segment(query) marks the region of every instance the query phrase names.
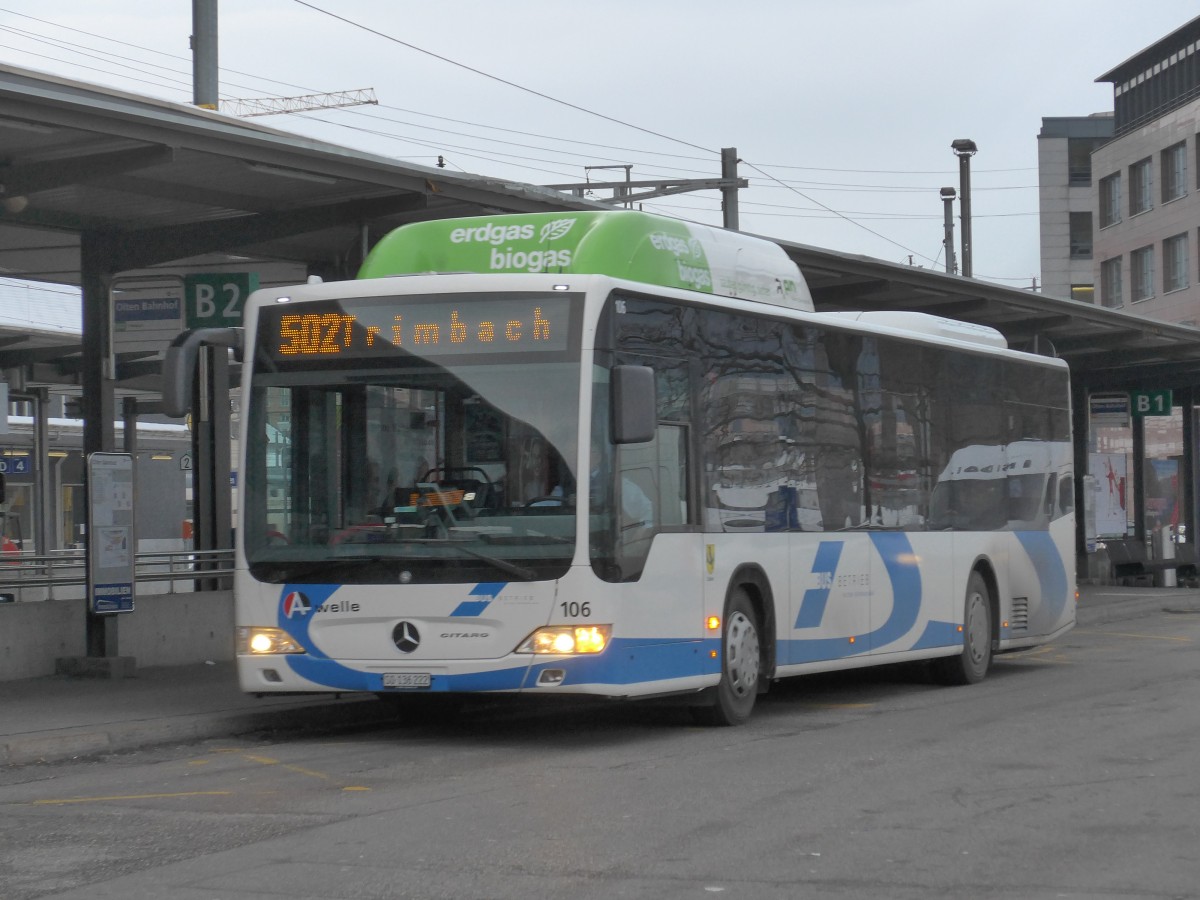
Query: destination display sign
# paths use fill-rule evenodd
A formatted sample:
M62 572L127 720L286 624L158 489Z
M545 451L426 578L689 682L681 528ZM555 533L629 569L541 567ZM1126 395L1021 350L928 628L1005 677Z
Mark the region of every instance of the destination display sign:
M260 346L272 360L326 360L388 357L401 352L428 358L470 355L560 353L572 347L571 295L457 295L440 298L379 297L275 304L260 310L258 329Z

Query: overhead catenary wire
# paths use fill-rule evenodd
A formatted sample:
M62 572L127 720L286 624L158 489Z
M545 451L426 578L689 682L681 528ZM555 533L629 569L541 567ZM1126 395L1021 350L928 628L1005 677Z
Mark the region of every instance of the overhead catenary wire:
M718 152L697 144L679 139L584 107L525 86L461 62L456 61L322 8L303 0L292 0L296 3L392 42L494 81L571 109L604 119L610 122L657 137L685 145L709 153Z
M546 140L652 156L658 156L700 162L706 161L707 157L671 153L643 148L631 148L618 145L606 144L556 136L451 118L381 103L378 108L480 128ZM188 58L183 56L74 28L6 9L0 7L0 12L5 12L55 27L142 51L156 54L182 62L187 62ZM894 170L852 169L794 165L781 163L764 165L765 167L795 170L848 173L914 175L937 174L946 175L953 174L948 170ZM827 185L850 189L859 189L875 191L899 191L924 192L938 189L925 186L897 185L860 185L831 182L806 181L795 183L809 185L813 190L822 185ZM82 48L82 50L93 50L111 58L114 54L79 44L37 34L29 31L8 26L0 26L0 30L5 30L20 34L33 40L47 43L51 42L61 48ZM468 133L409 122L359 110L343 110L346 114L362 116L404 125L438 131L464 137L482 137ZM244 72L226 67L221 67L224 71L302 91L318 92L318 88L279 80ZM190 86L190 74L188 70L159 65L145 61L143 64L168 71L186 77L178 79L167 76L162 77ZM1007 186L991 187L981 186L978 190L1036 189L1036 185L1028 186ZM145 71L119 57L111 62L129 67L135 71ZM702 174L708 173L710 169L691 169L679 168L675 171ZM976 169L976 172L989 172L1026 171L1024 169ZM257 86L242 84L230 81L228 84L248 90L261 90ZM551 150L537 145L512 142L513 146L522 146L534 149ZM62 62L70 62L58 57L47 57ZM344 21L348 21L343 17L330 14ZM439 59L447 59L436 54L432 54ZM494 138L487 138L493 142L501 142ZM383 132L373 132L385 136L389 136ZM622 120L612 119L626 125ZM479 71L471 67L467 67L472 71ZM91 55L80 51L83 56ZM552 149L551 152L565 152ZM675 141L679 140L675 138L666 138ZM649 133L659 135L658 131ZM90 58L101 59L94 55ZM22 49L9 46L10 49ZM778 179L784 183L789 183L782 179ZM407 46L415 46L403 42ZM504 81L507 85L513 83ZM584 107L574 107L582 110ZM687 144L693 147L697 145Z
M527 87L425 49L319 7L305 0L293 0L293 2L402 46L430 56L439 60L557 104L654 136L716 155L717 151L598 112ZM791 187L795 193L865 230L876 237L916 255L923 255L865 225L859 223L826 205L806 196L796 188ZM782 184L777 178L758 167L747 163L753 169L772 181Z
M579 151L480 135L358 110L341 110L334 119L304 114L303 118L326 126L340 127L404 143L426 151L453 150L456 157L509 165L561 179L576 177L572 171L563 172L559 167L574 169L581 165ZM785 190L807 201L811 207L759 204L744 199L741 204L754 210L753 215L795 218L840 218L875 237L923 259L931 259L863 223L867 221L935 221L939 216L876 211L871 213L839 210L808 195L817 192L856 192L876 194L922 194L936 188L897 184L860 184L844 181L800 180L783 176L783 172L817 172L896 175L905 177L930 174L949 175L949 170L854 169L796 165L791 163L757 164L742 160L765 180L754 184L759 190ZM642 157L638 170L652 177L679 177L680 172L704 174L712 170L670 165L670 172L653 172L669 160L698 163L717 155L717 151L553 96L423 48L303 0L294 3L417 52L517 90L706 155L700 158L692 154L630 148L466 121L383 104L378 109L502 133L581 148L593 147ZM2 9L7 12L54 27L184 62L189 58ZM102 59L85 51L94 50L110 58L117 55L56 38L47 38L9 27L2 29L97 61ZM411 135L353 125L339 120L351 115L364 116L381 122L436 133L433 137ZM125 57L101 61L169 82L171 91L184 90L173 86L190 84L184 79L146 70ZM312 92L315 88L221 67L248 78ZM977 186L979 192L1030 190L1037 186L1019 185ZM87 69L150 84L148 79L58 59ZM548 154L558 159L498 151L496 144ZM487 141L486 148L442 141L442 133L470 141ZM589 156L587 162L631 162L630 157L616 158ZM146 61L140 64L169 73L187 74L179 70ZM989 170L977 169L976 173L1029 171L1023 168ZM1034 214L1008 213L976 218L999 218ZM659 159L659 166L645 166L645 156ZM656 208L680 208L663 205ZM769 212L772 207L783 212Z
M378 108L452 123L524 136L644 155L669 157L698 162L708 161L708 156L703 157L642 148L634 148L551 135L498 125L475 122L380 102ZM955 175L957 168L922 170L844 168L783 163L759 163L767 168L850 174L917 175ZM189 57L103 35L0 7L0 11L64 30L179 61L190 62ZM321 89L243 71L221 65L221 71L309 93L320 93ZM1036 171L1036 167L994 168L975 167L972 171L978 174ZM257 86L229 83L250 90L261 90ZM361 111L346 110L345 112L361 115L370 115ZM180 74L189 74L187 69L172 70Z

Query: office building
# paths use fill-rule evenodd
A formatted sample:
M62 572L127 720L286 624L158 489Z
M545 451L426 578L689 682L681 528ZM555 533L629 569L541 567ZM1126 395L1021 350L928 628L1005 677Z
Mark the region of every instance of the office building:
M1150 318L1192 326L1200 322L1200 273L1197 262L1200 239L1200 16L1096 79L1114 85L1113 138L1095 149L1091 164L1094 224L1093 269L1097 303Z

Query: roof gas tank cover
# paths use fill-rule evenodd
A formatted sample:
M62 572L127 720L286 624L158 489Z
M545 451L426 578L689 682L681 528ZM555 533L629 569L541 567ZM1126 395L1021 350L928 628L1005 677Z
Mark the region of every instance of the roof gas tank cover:
M359 270L359 279L429 273L500 273L601 274L621 279L779 305L812 312L812 298L797 265L773 242L734 232L635 211L615 210L508 215L426 221L403 226L386 235L373 249Z

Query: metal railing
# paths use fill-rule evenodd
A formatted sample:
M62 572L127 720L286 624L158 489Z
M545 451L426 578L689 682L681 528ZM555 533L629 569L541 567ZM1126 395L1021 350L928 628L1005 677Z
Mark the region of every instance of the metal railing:
M86 590L85 549L54 551L45 555L18 553L0 555L0 599L16 601L83 598ZM187 550L140 552L135 555L135 582L149 593L173 593L197 590L196 582L205 582L208 589L229 588L234 568L234 554L232 549L203 551Z

